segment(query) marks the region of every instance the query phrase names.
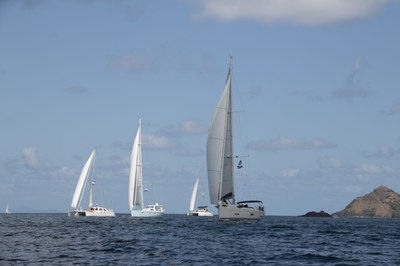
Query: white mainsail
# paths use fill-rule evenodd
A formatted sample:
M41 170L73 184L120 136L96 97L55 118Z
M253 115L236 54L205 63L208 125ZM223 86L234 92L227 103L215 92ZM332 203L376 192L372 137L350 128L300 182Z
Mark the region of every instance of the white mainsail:
M189 207L189 211L194 211L195 207L195 203L197 194L199 179L199 177L196 181L195 186L194 184L193 190L191 196Z
M6 206L5 213L7 214L11 214L11 212L9 208L9 207L8 203Z
M129 185L129 210L132 210L134 207L137 208L143 209L143 195L142 176L142 172L141 137L141 120L139 120L139 125L132 149L131 160L130 170Z
M231 75L232 65L230 64L227 78L225 88L222 94L213 117L211 125L208 132L207 149L207 160L208 178L210 197L211 204L218 204L222 200L230 200L235 201L234 194L233 165L232 129L232 116L231 87L232 79Z
M207 149L207 161L208 179L211 203L217 206L219 215L219 219L241 219L256 220L261 219L265 214L262 201L258 200L249 200L236 202L234 188L233 164L234 156L233 157L232 115L232 61L229 66L228 74L224 90L222 94L213 117L211 125L208 132Z
M96 150L94 149L89 158L85 164L81 172L72 200L71 204L71 208L76 209L80 204L82 197L82 193L85 185L91 168L92 168L94 159L95 157Z

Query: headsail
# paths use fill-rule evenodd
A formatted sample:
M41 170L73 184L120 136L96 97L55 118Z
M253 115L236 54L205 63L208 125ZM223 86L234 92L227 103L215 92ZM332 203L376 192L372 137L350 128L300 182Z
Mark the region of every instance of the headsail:
M232 126L232 115L231 111L232 107L231 97L232 65L230 64L225 88L222 94L213 117L211 125L208 132L207 149L207 160L208 178L210 197L211 204L218 204L220 200L234 199L233 163Z
M198 187L199 179L199 177L196 181L195 185L194 185L192 193L190 202L189 207L189 211L194 211L195 207L195 204Z
M71 208L76 209L79 205L81 200L82 194L85 184L87 181L88 175L92 166L95 156L96 150L94 149L89 158L85 164L81 172L72 200L71 204Z
M143 208L143 197L142 174L142 166L141 143L141 120L139 120L139 126L137 132L132 149L131 160L130 170L129 187L129 210L132 210L133 206Z

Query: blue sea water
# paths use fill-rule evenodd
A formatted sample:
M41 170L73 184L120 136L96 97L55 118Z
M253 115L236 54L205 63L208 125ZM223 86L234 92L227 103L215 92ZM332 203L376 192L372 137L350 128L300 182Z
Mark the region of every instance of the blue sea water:
M71 218L64 214L14 214L0 216L0 265L67 265L71 264L86 265L400 265L400 219L344 219L266 216L263 221L218 221L216 217L209 218L199 217L188 217L184 215L166 215L160 218L148 219L135 219L127 215L119 215L114 218L79 217Z

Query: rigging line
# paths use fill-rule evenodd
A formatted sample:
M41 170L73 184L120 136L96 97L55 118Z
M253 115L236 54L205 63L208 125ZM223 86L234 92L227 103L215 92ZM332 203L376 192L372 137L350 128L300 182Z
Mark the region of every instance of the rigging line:
M237 110L232 110L232 112L237 113L242 115L234 115L236 125L235 129L235 133L238 137L239 143L235 143L240 145L234 145L238 148L235 148L236 151L246 151L247 155L236 155L235 158L245 158L245 157L249 158L250 156L248 149L246 145L249 139L247 127L247 113L243 105L243 101L240 100L244 98L243 94L243 90L236 89L232 90L234 95L233 99L235 103L234 105ZM250 161L249 159L243 162L246 166L247 170L244 170L245 183L248 183L248 192L250 198L251 194L251 189L252 191L251 184ZM236 85L236 76L233 76L232 84L235 83Z

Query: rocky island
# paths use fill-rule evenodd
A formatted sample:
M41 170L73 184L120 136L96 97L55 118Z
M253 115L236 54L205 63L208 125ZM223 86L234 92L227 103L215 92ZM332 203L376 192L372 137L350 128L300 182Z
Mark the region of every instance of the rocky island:
M371 192L361 197L358 197L355 199L342 210L333 214L334 217L354 217L377 218L400 218L400 195L394 191L384 186L380 186L375 189Z
M329 218L333 216L328 213L325 213L327 212L321 210L320 212L312 211L306 213L306 214L299 216L302 217L312 217L325 218Z

